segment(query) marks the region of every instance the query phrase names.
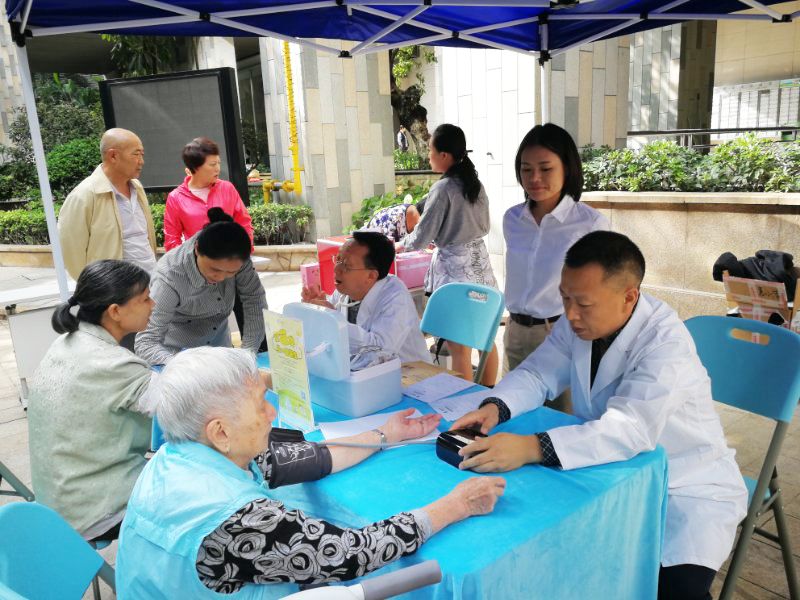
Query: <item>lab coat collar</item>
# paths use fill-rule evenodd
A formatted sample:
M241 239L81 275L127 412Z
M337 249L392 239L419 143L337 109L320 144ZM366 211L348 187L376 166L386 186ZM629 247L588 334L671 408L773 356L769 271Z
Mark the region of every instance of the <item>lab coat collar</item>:
M372 313L379 301L385 287L391 275L387 275L384 279L377 281L364 297L361 301L357 319L357 322L364 322ZM347 295L345 304L349 305L354 301ZM346 306L343 309L346 316Z
M599 365L594 384L590 387L591 352L593 344L589 341L579 340L580 344L577 363L578 375L586 398L598 393L616 380L623 371L627 363L626 357L637 338L653 313L653 306L645 295L640 294L640 298L628 322L620 332L603 357Z

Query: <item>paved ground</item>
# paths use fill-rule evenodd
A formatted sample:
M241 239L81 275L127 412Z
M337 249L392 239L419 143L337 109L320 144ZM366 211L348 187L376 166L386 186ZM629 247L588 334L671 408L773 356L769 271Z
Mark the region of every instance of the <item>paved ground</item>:
M24 412L18 400L19 388L16 363L7 322L0 319L0 460L30 486L27 423ZM755 541L751 546L743 573L738 584L736 597L744 600L788 598L788 589L779 550L775 544L765 541ZM737 449L737 459L745 475L756 476L772 430L770 423L765 420L722 405L717 405L730 445ZM795 562L800 571L800 428L798 424L800 416L796 416L783 448L779 469L783 483L784 502L791 529ZM266 288L270 307L280 311L284 304L296 300L299 295L300 283L299 273L264 273L261 278ZM0 268L0 292L24 286L39 286L53 278L52 269L20 269ZM113 564L116 551L116 543L101 552ZM721 587L725 566L711 589L716 597ZM770 517L766 522L766 528L774 531L774 520ZM112 598L113 594L103 586L103 598ZM0 495L0 504L15 500ZM502 342L502 335L498 335L498 342Z

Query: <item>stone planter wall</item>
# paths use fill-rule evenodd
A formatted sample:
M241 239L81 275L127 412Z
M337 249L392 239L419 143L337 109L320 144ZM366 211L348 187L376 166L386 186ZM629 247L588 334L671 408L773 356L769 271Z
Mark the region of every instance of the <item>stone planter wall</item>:
M274 272L291 271L298 271L302 264L317 262L316 244L297 244L292 245L256 246L254 255L272 259L265 270ZM26 246L22 245L0 245L0 267L53 267L53 260L49 245ZM158 256L163 255L163 248L159 248Z
M581 199L607 215L613 229L627 235L641 248L647 263L644 290L669 302L683 318L703 314L723 314L726 307L722 283L712 280L712 266L721 253L730 251L740 259L752 256L760 249L780 250L794 254L796 263L800 263L800 194L760 193L659 193L589 192Z
M607 214L613 229L631 237L642 249L647 263L644 289L670 303L684 319L699 314L722 314L726 307L721 283L712 280L712 265L720 254L729 250L741 259L754 255L760 249L782 250L793 254L800 264L800 194L744 193L658 193L586 192L581 200ZM271 271L299 270L300 265L316 261L316 247L312 243L287 246L257 246L255 254L273 259L267 268ZM49 246L0 246L0 266L53 266ZM495 272L501 285L504 281L503 256L492 256ZM493 234L500 224L493 222Z

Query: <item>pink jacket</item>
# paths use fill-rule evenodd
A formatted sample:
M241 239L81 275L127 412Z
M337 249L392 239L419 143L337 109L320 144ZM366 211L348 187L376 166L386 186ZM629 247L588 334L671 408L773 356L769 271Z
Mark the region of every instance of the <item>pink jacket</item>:
M189 238L203 228L209 221L207 212L210 208L219 207L232 216L235 222L239 224L247 231L252 243L253 237L253 231L251 219L243 202L235 187L229 181L219 180L211 187L207 203L192 193L188 188L189 175L182 184L169 193L164 214L164 249L168 251L180 245L184 240Z

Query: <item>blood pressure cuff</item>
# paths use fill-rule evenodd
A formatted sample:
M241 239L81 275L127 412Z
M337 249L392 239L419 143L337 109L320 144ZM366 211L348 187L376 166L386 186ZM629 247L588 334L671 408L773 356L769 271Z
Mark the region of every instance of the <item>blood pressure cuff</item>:
M269 480L269 487L273 489L281 486L317 480L327 476L332 471L332 460L329 447L306 441L301 431L274 428L270 434L269 442L271 473Z

